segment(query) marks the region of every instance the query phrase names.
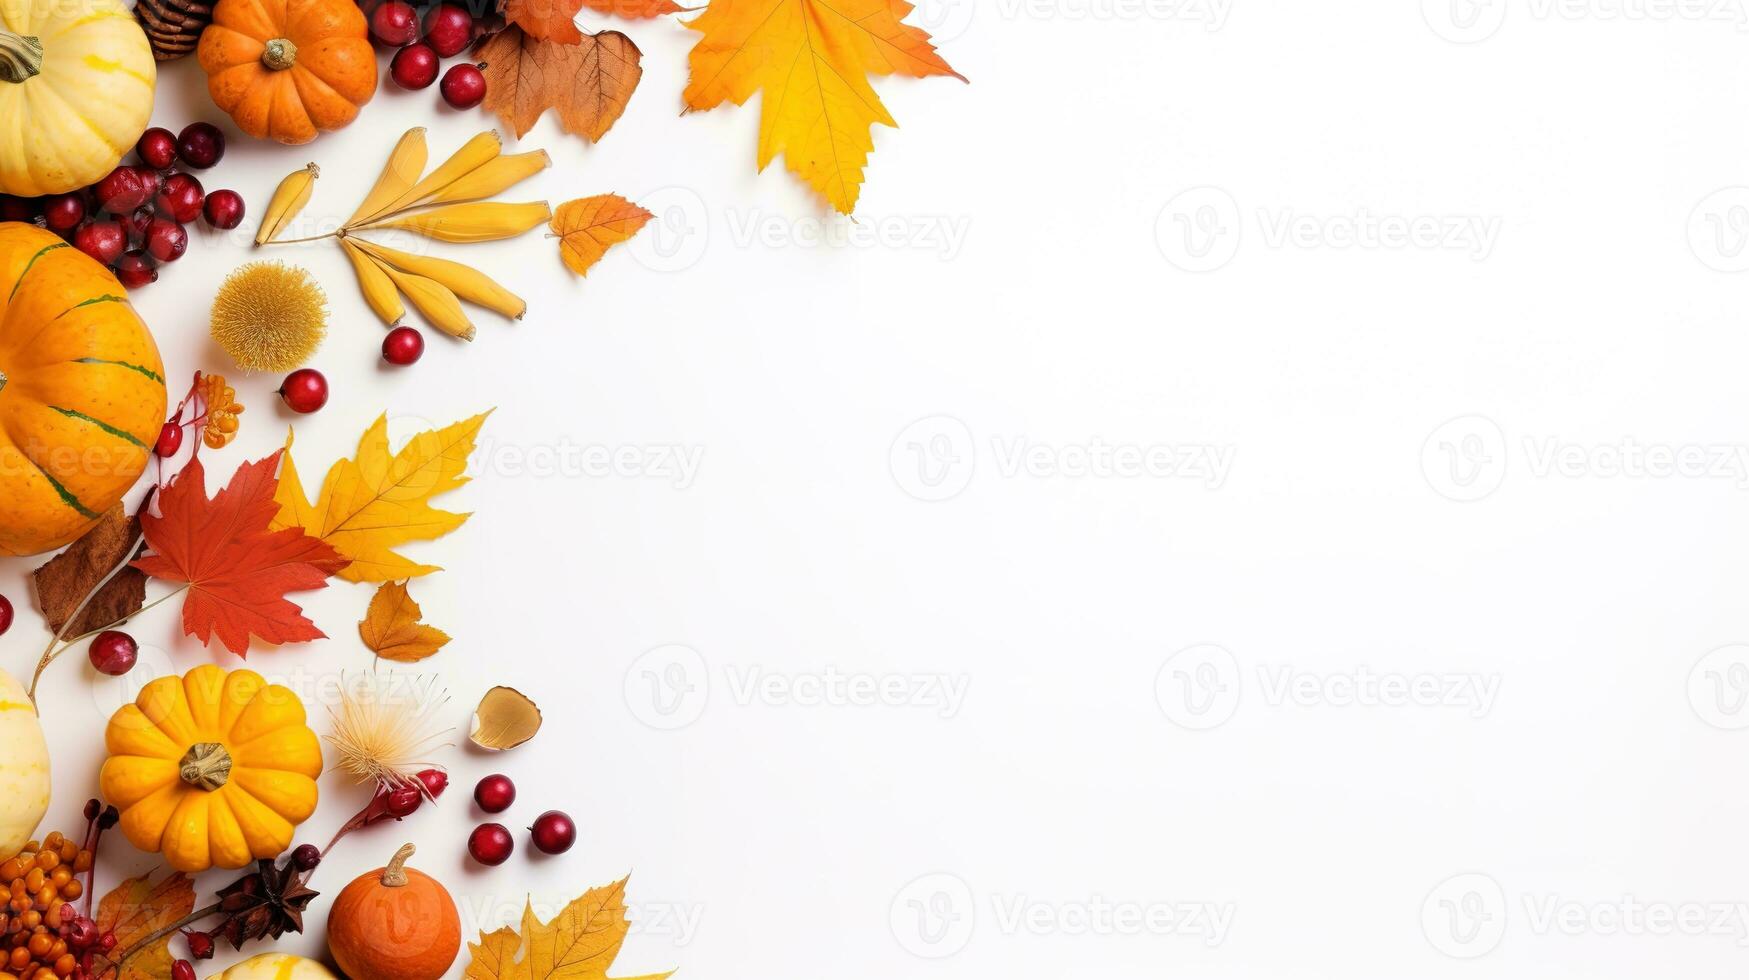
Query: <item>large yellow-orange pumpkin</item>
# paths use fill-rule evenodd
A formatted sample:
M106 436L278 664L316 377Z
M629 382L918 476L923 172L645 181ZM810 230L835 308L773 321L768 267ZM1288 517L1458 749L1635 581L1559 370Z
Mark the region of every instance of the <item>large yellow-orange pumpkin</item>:
M126 299L126 291L109 271L55 235L29 224L0 222L0 555L29 555L59 547L77 539L134 484L144 468L166 412L167 396L160 357L149 331Z
M321 132L349 125L377 90L377 62L364 17L353 0L221 0L214 9L214 20L202 33L197 50L199 62L207 74L209 92L215 104L230 115L244 133L289 144L308 143Z

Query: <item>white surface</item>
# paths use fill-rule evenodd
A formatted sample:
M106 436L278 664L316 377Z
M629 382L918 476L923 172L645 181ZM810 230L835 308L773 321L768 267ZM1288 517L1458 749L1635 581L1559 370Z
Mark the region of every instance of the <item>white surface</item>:
M661 221L578 283L542 237L457 251L529 295L533 314L514 327L485 317L469 349L437 339L414 370L379 369L375 326L333 247L282 250L329 285L335 328L316 361L335 387L329 408L297 423L299 464L311 481L383 409L404 433L495 405L475 483L450 500L477 516L416 555L447 566L412 591L456 642L436 659L458 724L487 685L517 684L548 708L543 734L501 760L448 751L457 788L437 812L348 841L314 883L329 893L409 839L464 902L465 930L508 914L528 889L550 902L633 870L630 900L646 917L618 960L617 976L677 967L693 977L1729 977L1743 972L1749 860L1742 849L1745 649L1745 622L1745 329L1741 241L1749 183L1749 72L1739 8L1568 6L1495 0L1466 31L1439 4L941 1L928 11L949 60L973 81L876 82L903 130L881 130L858 217L889 244L815 246L820 208L779 166L753 173L757 107L678 116L689 34L672 23L622 25L646 51L644 81L624 120L595 148L541 125L524 142L556 157L528 197L620 192L659 211ZM301 150L234 144L206 186L236 186L256 210L280 176L311 158L325 167L310 214L336 220L356 204L400 130L426 124L437 154L487 124L419 94L385 91L356 126ZM188 258L138 297L176 377L225 364L203 339L205 302L246 249L203 232ZM500 768L520 783L513 826L560 806L584 831L573 854L482 871L463 862L473 780ZM63 828L94 784L102 721L120 688L68 660L48 680ZM304 598L334 641L251 654L251 666L313 678L370 666L352 633L370 590L343 584ZM929 689L923 705L784 704L777 693L848 675L894 685L969 684L955 711ZM1334 246L1360 215L1484 228L1492 249ZM1066 475L1094 445L1185 448L1226 477ZM583 446L702 454L694 479L586 472ZM265 377L245 381L246 432L225 465L276 448L288 422ZM1439 684L1431 705L1346 704L1345 679L1382 675ZM165 72L158 121L211 118L192 63ZM1691 475L1620 475L1611 450L1701 448ZM209 659L159 610L137 629L181 669ZM1145 915L1205 903L1231 919L1215 945L1201 918L1176 931ZM8 669L25 669L41 640L29 612L0 645ZM308 839L323 840L355 802L328 783ZM1183 676L1225 683L1204 712L1185 713ZM1240 233L1187 253L1179 219ZM1609 917L1624 903L1649 908L1661 935ZM691 678L683 687L654 712L649 677ZM1011 466L1015 439L1068 453ZM1275 687L1285 670L1318 688L1298 700ZM23 562L10 562L2 587L24 606ZM576 454L561 472L529 473L524 460ZM1452 931L1445 902L1490 916ZM322 912L288 949L319 950Z

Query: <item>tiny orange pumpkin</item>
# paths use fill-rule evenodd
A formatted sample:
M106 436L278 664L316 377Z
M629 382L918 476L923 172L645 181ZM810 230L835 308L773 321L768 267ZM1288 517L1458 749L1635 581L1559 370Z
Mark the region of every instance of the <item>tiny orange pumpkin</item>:
M211 23L202 33L197 50L212 99L247 134L288 144L310 143L321 132L340 128L355 120L360 107L372 98L377 88L377 64L364 17L353 0L219 0Z
M461 942L460 921L453 898L437 880L405 865L415 850L411 843L403 845L386 867L357 877L341 892L331 908L328 921L328 946L342 972L353 980L440 980L448 971L459 953Z

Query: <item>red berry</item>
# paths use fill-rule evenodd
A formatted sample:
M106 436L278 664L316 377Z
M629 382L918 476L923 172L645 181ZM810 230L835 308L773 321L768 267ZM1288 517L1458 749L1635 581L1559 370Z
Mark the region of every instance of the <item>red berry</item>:
M474 860L484 865L493 866L501 864L510 857L514 849L514 841L508 829L498 823L485 823L475 828L468 840L468 850Z
M225 137L217 127L208 122L197 122L189 125L182 130L177 139L178 155L184 164L197 169L207 169L216 164L223 157L225 149Z
M436 769L427 769L417 772L416 777L422 785L427 796L434 800L441 796L448 784L448 774L442 770Z
M310 414L322 408L328 399L329 390L325 377L314 369L305 368L294 371L287 376L278 392L291 410L300 414Z
M164 178L158 171L136 166L135 171L140 177L144 197L141 204L154 202L162 189L164 182Z
M185 932L184 933L189 946L191 955L196 959L201 960L210 959L214 954L214 941L210 935L200 932Z
M132 249L122 254L116 262L115 273L122 285L128 288L138 288L156 281L158 274L154 265L150 259L142 250Z
M541 814L530 828L533 842L536 848L545 854L554 855L564 853L574 845L577 835L575 824L567 814L556 810L550 810Z
M168 130L157 126L146 130L141 136L136 145L136 153L142 163L146 166L159 171L167 170L174 165L177 153L177 138Z
M385 811L392 817L399 819L409 815L418 809L423 797L420 787L414 786L397 786L389 792L385 802Z
M446 103L456 109L468 109L477 106L485 97L486 83L480 68L474 65L465 63L452 66L444 75L440 87L441 94Z
M402 89L415 90L426 88L436 80L439 66L438 54L428 45L423 43L415 43L399 49L391 61L391 77Z
M193 964L184 959L178 959L173 962L171 969L171 980L197 980Z
M315 845L306 843L298 846L291 854L291 863L300 870L308 871L318 866L322 857L320 850Z
M421 358L425 346L422 334L415 328L403 325L394 328L385 336L382 346L382 356L388 363L399 366L411 365Z
M201 213L205 198L201 182L194 175L177 173L165 180L156 200L157 208L173 217L177 222L185 224L194 221Z
M61 935L73 949L86 950L97 943L99 936L99 930L94 920L85 915L75 915L68 919L63 912L64 923Z
M504 811L514 802L516 795L514 784L507 776L500 774L492 774L481 779L474 790L474 800L481 809L489 813L496 813Z
M76 228L84 218L86 213L85 203L82 195L77 193L50 196L44 199L44 216L47 227L52 230L65 232Z
M180 450L184 436L184 430L182 425L175 422L167 422L161 429L154 446L154 454L160 458L171 458Z
M148 206L143 206L133 211L125 220L124 224L130 233L130 240L137 244L142 244L149 230L155 214L155 210Z
M204 215L208 224L217 229L226 230L236 228L242 221L244 214L244 202L240 195L233 190L221 189L206 195L204 206Z
M23 198L11 195L0 195L0 221L33 222L39 212L40 198Z
M156 259L161 262L171 262L181 257L186 251L188 243L188 236L183 226L175 221L164 217L156 217L151 220L145 237L147 250Z
M105 266L111 265L120 257L127 244L126 233L118 222L111 220L99 220L81 226L74 232L73 243L78 249Z
M116 168L98 182L93 189L96 199L103 209L115 214L124 214L132 211L148 200L142 175L143 171L131 167L123 166Z
M0 594L0 635L4 635L10 628L14 619L14 608L10 600Z
M89 647L88 656L93 667L103 674L114 676L124 675L133 668L137 660L138 647L134 639L126 633L115 630L108 630L98 634Z
M425 40L440 57L451 57L461 52L472 39L474 23L472 17L466 9L457 5L445 3L434 7L425 19Z
M401 0L388 0L374 10L370 18L370 30L373 37L384 46L400 47L413 42L418 36L418 16L412 5Z

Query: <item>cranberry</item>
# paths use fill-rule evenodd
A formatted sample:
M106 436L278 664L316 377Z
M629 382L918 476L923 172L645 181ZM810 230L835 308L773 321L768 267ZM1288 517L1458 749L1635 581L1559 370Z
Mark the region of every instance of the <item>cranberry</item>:
M115 630L108 630L98 634L89 647L88 656L92 665L101 673L112 676L124 675L132 669L137 661L138 646L134 639L126 633Z
M476 786L474 793L475 802L484 812L495 813L504 811L514 802L516 795L514 784L506 775L494 774L482 778Z
M145 238L147 251L159 262L172 262L179 258L186 252L188 244L188 236L183 226L175 221L161 216L151 219Z
M140 169L124 166L113 170L96 184L93 189L97 200L105 210L115 214L125 214L142 205L148 198Z
M171 980L196 980L196 974L192 963L184 959L176 959L172 965L170 975Z
M126 233L120 223L112 220L99 220L81 226L74 232L73 241L75 247L101 264L107 266L113 264L121 255L127 244Z
M438 54L428 45L423 43L414 43L400 49L390 62L391 76L399 87L409 90L425 89L436 80L439 66Z
M370 32L377 41L385 46L398 47L409 44L417 38L419 25L417 13L411 4L398 0L388 0L375 9L370 17Z
M23 198L11 195L0 195L0 221L34 222L39 212L40 200L36 198Z
M399 366L411 365L421 358L425 345L422 334L415 328L403 325L394 328L385 336L382 347L382 356L388 363Z
M132 249L122 254L115 264L115 274L122 285L128 288L138 288L156 281L158 274L154 265L148 256L141 249Z
M206 196L204 207L204 215L208 224L217 229L227 230L236 228L242 221L244 214L244 203L240 195L233 190L221 189Z
M225 149L225 137L217 127L208 122L196 122L185 127L177 138L178 154L183 163L196 169L206 169L212 167L222 159Z
M130 239L136 244L141 244L145 239L155 215L155 209L148 206L141 206L125 219L124 224L130 234Z
M0 594L0 635L4 635L10 628L14 620L15 612L12 603L4 596Z
M289 409L300 414L310 414L322 408L328 399L329 391L325 376L313 369L305 368L294 371L287 376L278 392Z
M180 450L184 436L184 429L182 425L175 422L167 422L161 429L154 446L154 454L160 458L171 458Z
M510 857L514 849L514 841L508 829L498 823L485 823L475 828L468 838L468 850L474 860L484 865L493 866L501 864Z
M68 194L54 195L44 199L44 217L47 228L60 232L67 232L77 227L86 215L85 203L82 195L77 192Z
M465 63L452 66L444 75L440 87L440 93L447 104L459 111L478 106L485 96L486 82L480 68L474 65Z
M321 852L315 845L306 843L298 846L292 853L291 858L292 864L300 870L307 871L311 870L318 866L322 858Z
M417 773L416 777L422 785L426 796L434 800L441 796L448 784L448 774L441 769L425 769Z
M445 3L432 8L425 21L425 40L440 57L452 57L461 52L472 39L474 23L472 17L466 9L457 5Z
M171 176L165 181L156 201L158 209L167 213L178 222L184 224L194 221L202 212L205 196L201 183L194 175L178 173Z
M533 842L536 848L545 854L554 855L564 853L574 845L577 835L575 824L567 814L556 810L550 810L541 814L530 828Z
M167 129L156 127L145 130L136 145L136 154L144 165L158 171L168 170L174 165L177 153L177 138Z
M214 941L210 935L200 932L185 932L184 935L188 943L191 955L198 960L210 959L214 954Z
M135 171L140 176L144 197L142 203L155 201L163 187L164 178L158 171L147 168L135 167Z

